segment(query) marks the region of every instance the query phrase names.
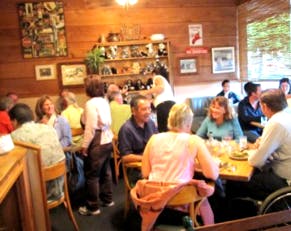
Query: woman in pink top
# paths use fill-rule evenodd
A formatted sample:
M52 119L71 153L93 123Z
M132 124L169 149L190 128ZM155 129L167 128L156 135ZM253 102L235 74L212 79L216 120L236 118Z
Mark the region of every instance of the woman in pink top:
M191 135L190 131L193 118L193 113L187 104L175 104L171 109L169 114L168 123L169 131L164 133L156 134L151 137L147 144L143 154L142 165L142 173L144 177L151 181L160 181L176 183L184 183L189 181L194 177L195 163L196 158L200 164L200 167L204 176L209 179L216 180L218 176L219 170L217 165L213 160L209 152L202 139L195 135ZM204 220L204 224L209 224L214 223L214 220L212 212L207 202L206 206L208 210L209 215L207 220ZM203 180L199 186L200 187L209 187Z

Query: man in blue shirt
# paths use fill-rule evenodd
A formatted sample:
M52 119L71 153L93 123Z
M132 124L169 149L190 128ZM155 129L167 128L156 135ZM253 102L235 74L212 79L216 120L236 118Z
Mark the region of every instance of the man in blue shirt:
M126 121L120 129L118 136L119 150L123 157L123 161L130 162L141 161L143 152L147 142L152 135L158 132L157 128L154 122L150 119L151 111L151 107L150 102L145 96L139 95L132 99L130 105L132 114L131 118Z
M259 100L261 93L261 85L252 82L248 82L244 85L244 89L247 94L247 96L241 101L240 102L238 106L238 118L242 129L244 133L247 137L249 142L254 143L258 137L262 134L262 128L257 127L251 124L251 122L261 122L261 118L263 115L260 104Z
M153 134L158 133L157 127L154 122L150 119L151 111L151 105L149 100L145 96L139 95L131 99L130 105L132 114L131 118L126 121L122 126L119 131L118 136L118 145L119 151L122 156L123 162L137 162L142 160L142 155L145 147L149 139ZM129 182L135 182L139 179L141 179L141 175L140 170L132 169L132 171L128 172Z

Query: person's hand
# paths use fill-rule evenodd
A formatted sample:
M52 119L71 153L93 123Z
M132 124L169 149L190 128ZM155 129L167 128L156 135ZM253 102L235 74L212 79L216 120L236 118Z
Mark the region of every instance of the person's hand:
M87 151L88 153L88 149L83 147L82 148L81 152L83 156L88 156Z

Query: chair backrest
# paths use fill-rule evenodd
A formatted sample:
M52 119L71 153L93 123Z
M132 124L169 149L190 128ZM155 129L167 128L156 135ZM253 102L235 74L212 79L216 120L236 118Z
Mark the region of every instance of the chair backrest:
M128 177L128 173L127 175L128 171L126 170L130 168L141 169L141 162L124 162L123 160L122 164L123 174L124 179L124 183L128 190L130 190L132 187L130 183Z
M43 168L43 173L45 182L48 181L55 179L62 176L65 176L66 172L66 164L65 160L63 160L53 165Z
M83 128L71 128L71 132L73 138L75 136L83 135L84 131Z
M26 157L27 161L27 168L30 185L30 189L32 200L33 211L35 218L36 225L36 229L41 231L46 230L51 230L49 215L47 206L46 195L46 191L42 169L41 154L41 150L40 146L34 144L17 141L14 141L14 144L23 147L27 149L27 153Z
M185 185L173 198L168 201L167 205L174 206L183 205L193 203L197 201L199 201L203 199L203 197L199 196L197 192L196 186L192 185Z

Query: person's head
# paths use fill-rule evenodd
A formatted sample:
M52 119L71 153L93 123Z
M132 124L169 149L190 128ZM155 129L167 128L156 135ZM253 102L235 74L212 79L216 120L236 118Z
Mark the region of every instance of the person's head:
M13 101L10 97L4 96L5 97L1 97L0 100L0 111L8 111L12 108L14 104L13 105Z
M84 82L85 84L85 91L87 95L88 96L92 98L95 97L104 97L104 84L101 80L99 76L95 76L93 77L89 77L85 78Z
M267 116L269 118L275 113L281 111L287 107L288 106L286 98L284 92L280 89L269 89L262 92L260 99L262 111L266 117Z
M119 102L117 103L121 104L123 103L123 99L122 95L120 91L113 91L108 95L107 96L109 102L114 101Z
M160 75L162 76L169 81L169 73L165 66L164 66L159 63L154 67L154 68L152 72L153 75Z
M191 130L192 123L193 119L193 113L189 106L187 104L183 103L179 104L174 104L169 113L167 125L169 129L169 130L173 131L184 132L190 132Z
M248 82L244 85L244 89L248 97L251 97L252 96L256 98L259 98L261 94L261 86L262 85L258 84L252 82Z
M209 107L208 116L213 120L219 120L223 119L223 121L229 120L233 118L231 108L229 104L229 100L226 98L222 96L216 96L211 102Z
M18 95L14 92L9 92L5 95L8 97L12 99L13 105L17 103L18 101Z
M64 98L68 105L76 104L77 106L77 102L76 97L74 93L69 91L70 92L67 92L65 96L64 97Z
M289 78L284 78L280 79L279 83L279 87L284 93L286 95L291 93L290 90L291 90L290 87L290 83Z
M9 116L11 120L14 127L15 128L16 128L27 122L33 121L34 119L33 113L31 109L28 105L22 103L18 103L14 105L9 112Z
M36 103L35 109L35 113L37 117L37 120L41 120L43 117L45 115L49 117L53 114L55 113L55 107L53 102L50 96L46 95L44 95L38 99Z
M223 80L221 84L224 92L226 93L227 92L230 90L230 81L226 79L224 80Z
M120 91L120 89L118 85L114 84L109 84L108 88L107 89L107 93L106 91L107 98L112 92L116 92Z
M148 122L149 118L150 120L151 108L151 104L147 97L141 95L137 95L132 98L130 104L132 115L137 123L141 123L142 124Z

